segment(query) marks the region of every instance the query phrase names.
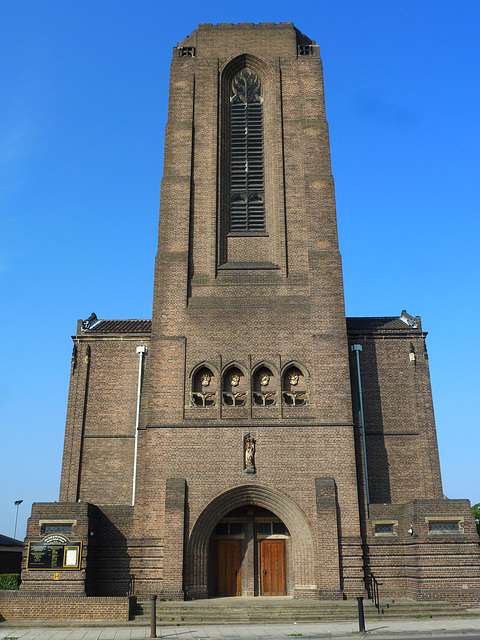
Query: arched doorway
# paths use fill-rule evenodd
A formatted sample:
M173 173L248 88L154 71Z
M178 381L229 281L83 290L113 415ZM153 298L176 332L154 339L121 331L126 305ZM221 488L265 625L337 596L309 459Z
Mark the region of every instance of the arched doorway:
M188 541L185 562L185 590L187 595L195 598L204 597L235 595L293 595L297 592L316 591L313 545L311 533L303 515L295 504L277 491L263 487L240 486L223 493L211 502L198 517Z

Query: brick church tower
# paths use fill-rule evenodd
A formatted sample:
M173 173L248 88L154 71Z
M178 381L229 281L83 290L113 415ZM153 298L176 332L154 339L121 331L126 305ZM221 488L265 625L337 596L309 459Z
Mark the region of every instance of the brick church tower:
M478 541L467 501L443 499L424 334L419 317L346 318L319 47L289 23L201 25L173 50L152 320L102 320L93 315L78 326L74 349L59 503L34 503L27 533L29 542L57 532L84 544L80 565L56 578L24 561L22 590L102 595L125 595L134 577L137 593L176 598L233 595L278 595L330 599L364 595L372 575L383 583L384 594L470 601L479 597L480 581L471 570L480 563Z
M179 45L172 67L153 312L149 370L144 383L148 389L147 428L139 453L143 475L136 497L143 527L153 533L164 526L165 514L151 510L151 492L161 494L172 476L188 486L189 515L192 532L185 551L185 589L196 596L208 594L209 541L219 520L240 518L238 535L217 543L217 554L237 554L236 585L230 584L232 577L217 575L216 590L254 595L258 590L301 595L316 591L340 592L338 526L333 511L338 500L344 519L342 535L348 539L349 566L342 579L355 592L363 588L354 438L340 253L338 249L333 185L318 47L289 25L203 25ZM260 523L271 526L279 519L288 535L256 542L255 531ZM180 590L181 567L177 563L168 590ZM270 554L282 556L277 569L270 568ZM230 558L216 558L230 573ZM254 566L260 566L260 585L256 579ZM251 461L245 461L249 445L253 449ZM321 560L314 548L323 546Z

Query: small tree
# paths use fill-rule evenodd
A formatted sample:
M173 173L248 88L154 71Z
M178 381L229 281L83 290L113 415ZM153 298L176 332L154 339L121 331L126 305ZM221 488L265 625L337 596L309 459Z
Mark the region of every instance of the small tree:
M477 503L471 507L471 509L476 521L477 532L480 537L480 503Z

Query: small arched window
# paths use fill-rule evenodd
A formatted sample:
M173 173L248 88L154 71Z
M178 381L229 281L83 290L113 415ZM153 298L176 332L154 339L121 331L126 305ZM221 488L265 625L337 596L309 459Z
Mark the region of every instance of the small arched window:
M217 393L217 382L216 377L210 368L206 366L201 366L194 374L192 380L192 386L191 397L192 405L198 407L210 407L216 405Z
M307 382L304 373L299 367L292 365L285 370L282 377L282 392L283 404L289 406L302 406L307 404L308 400Z
M235 75L231 83L230 98L230 155L229 159L230 175L230 218L229 229L230 233L246 233L265 232L264 179L263 105L260 78L251 69L245 68Z

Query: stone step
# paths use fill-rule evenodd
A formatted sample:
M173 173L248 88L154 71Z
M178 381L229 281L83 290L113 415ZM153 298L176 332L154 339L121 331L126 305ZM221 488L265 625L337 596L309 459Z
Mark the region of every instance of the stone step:
M248 624L335 621L358 618L357 600L339 601L323 601L288 599L281 602L276 599L270 603L258 599L238 600L231 598L180 602L176 601L157 601L157 625L181 624ZM395 619L407 619L467 617L478 617L480 613L479 609L470 609L447 602L421 602L405 599L380 600L380 614L371 600L364 601L365 618L369 620L382 618ZM146 625L150 619L150 600L141 600L137 604L134 614L134 621Z

